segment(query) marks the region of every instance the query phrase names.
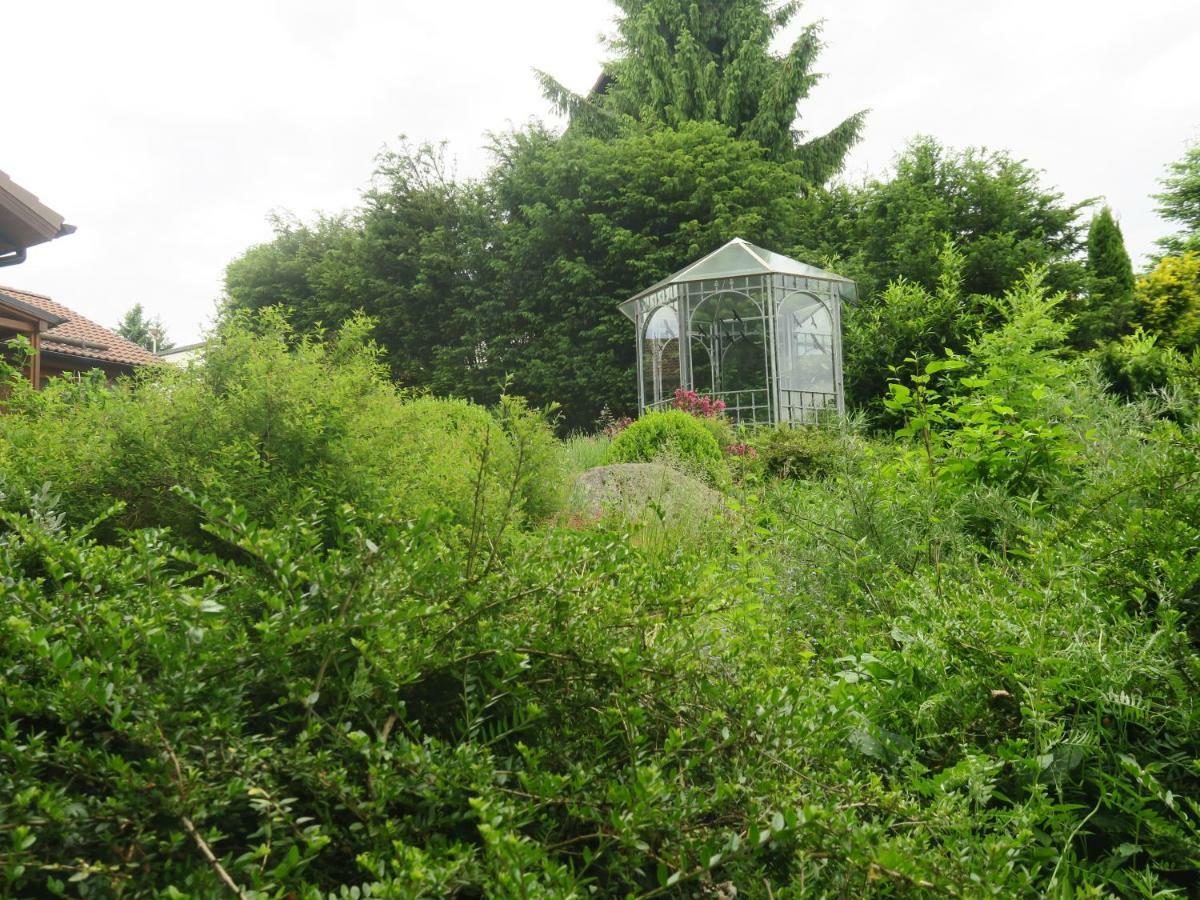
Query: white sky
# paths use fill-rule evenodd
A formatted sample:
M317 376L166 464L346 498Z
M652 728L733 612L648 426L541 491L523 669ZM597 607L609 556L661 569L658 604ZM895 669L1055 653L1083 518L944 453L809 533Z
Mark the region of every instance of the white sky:
M593 83L603 54L597 38L612 27L609 0L338 0L217 0L187 4L154 0L68 0L8 3L3 8L6 86L0 121L0 168L78 226L77 234L31 249L29 263L0 272L0 283L44 293L109 326L136 301L161 318L177 344L194 340L213 315L225 264L249 245L269 239L268 211L283 207L303 216L351 207L369 178L376 152L403 134L415 141L447 140L461 175L479 175L487 165L485 133L549 114L530 72L541 67L580 91ZM951 145L983 144L1028 159L1072 200L1103 194L1120 217L1135 263L1168 228L1156 218L1150 197L1165 166L1200 135L1200 2L1186 0L809 0L800 19L824 19L827 48L818 67L830 75L801 110L811 131L823 131L857 108L871 107L865 138L850 159L849 177L882 173L909 136L926 132Z

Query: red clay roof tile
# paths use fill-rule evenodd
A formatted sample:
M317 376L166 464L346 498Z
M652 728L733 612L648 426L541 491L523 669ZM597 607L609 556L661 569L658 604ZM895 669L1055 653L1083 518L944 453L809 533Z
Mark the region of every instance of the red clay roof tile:
M130 366L161 363L161 361L147 350L45 296L7 287L0 286L0 295L8 294L21 301L67 320L42 333L41 348L46 351L104 363ZM85 347L54 341L55 336L92 345Z

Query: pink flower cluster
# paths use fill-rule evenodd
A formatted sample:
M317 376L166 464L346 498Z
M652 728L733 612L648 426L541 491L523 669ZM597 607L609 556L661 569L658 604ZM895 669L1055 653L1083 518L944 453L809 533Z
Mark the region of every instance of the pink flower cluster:
M674 408L702 418L716 418L722 415L726 403L722 400L713 400L709 397L690 390L680 388L675 391L673 404Z
M754 448L744 443L737 443L725 447L724 452L730 455L752 459L757 458L757 453Z

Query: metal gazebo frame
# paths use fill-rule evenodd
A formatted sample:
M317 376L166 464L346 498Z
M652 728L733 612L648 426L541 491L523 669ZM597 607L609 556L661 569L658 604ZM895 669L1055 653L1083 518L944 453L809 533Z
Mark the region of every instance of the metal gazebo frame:
M671 406L676 388L692 390L725 402L725 414L736 423L811 424L832 413L843 414L841 303L856 300L856 286L851 280L767 250L737 238L707 256L622 303L620 309L637 327L637 357L640 413Z

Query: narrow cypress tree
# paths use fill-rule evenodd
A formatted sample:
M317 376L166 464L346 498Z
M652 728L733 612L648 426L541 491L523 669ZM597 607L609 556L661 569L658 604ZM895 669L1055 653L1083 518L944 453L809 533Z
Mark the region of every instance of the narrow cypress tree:
M562 112L571 116L572 127L597 136L610 136L636 124L678 126L687 121L715 121L732 128L737 136L755 141L767 148L775 160L797 160L808 183L820 184L839 171L850 148L858 141L866 111L854 114L825 135L813 138L797 127L797 108L823 76L812 70L822 46L817 25L807 25L782 57L771 52L772 39L793 20L802 5L796 0L778 5L766 0L614 0L621 11L616 36L608 45L615 53L593 91L585 97L574 94L545 73L538 73L547 97Z
M1105 206L1093 219L1089 228L1087 242L1087 266L1088 284L1087 295L1076 317L1074 339L1077 346L1087 348L1115 339L1130 331L1133 324L1135 305L1135 281L1130 258L1125 246L1121 230L1109 207Z

